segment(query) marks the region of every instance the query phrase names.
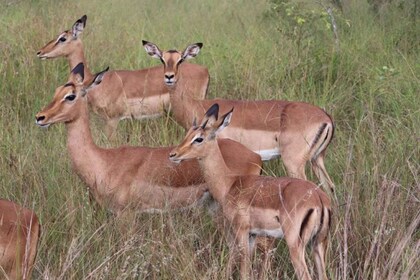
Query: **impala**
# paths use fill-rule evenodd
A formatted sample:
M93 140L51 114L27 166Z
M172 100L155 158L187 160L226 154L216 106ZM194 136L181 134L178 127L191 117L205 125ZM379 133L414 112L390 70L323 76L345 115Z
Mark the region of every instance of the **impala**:
M170 99L174 118L180 125L186 129L190 127L194 118L203 115L207 109L215 102L219 103L221 110L227 110L235 106L235 115L229 128L221 133L219 137L232 139L241 143L253 151L261 155L263 160L268 160L281 156L289 176L306 179L305 168L306 162L310 159L314 172L323 185L333 191L335 187L324 166L324 158L327 147L333 138L334 125L330 116L323 109L307 103L276 100L258 101L248 101L219 99L213 100L197 100L185 93L183 86L179 87L174 81L170 87L171 92ZM201 43L191 44L182 52L174 50L163 52L153 43L143 41L143 45L149 55L160 59L164 65L164 73L166 85L167 76L171 76L178 83L182 82L179 67L186 56L196 57L201 48Z
M127 209L146 211L180 208L191 206L208 196L207 187L197 162L189 162L179 165L175 165L168 159L167 155L173 147L154 148L125 146L111 149L105 149L97 146L92 139L89 123L89 115L87 98L93 89L101 83L105 75L106 70L96 75L89 80L83 79L83 64L79 63L71 72L69 82L57 88L51 103L36 115L36 124L44 127L57 123L65 123L67 131L67 144L73 167L77 173L87 185L94 199L101 205L109 209L118 215ZM240 144L227 139L218 141L225 158L231 162L230 167L233 172L241 174L259 174L262 163L260 157Z
M257 236L268 236L276 238L284 238L288 246L292 263L298 279L311 279L305 260L305 247L311 242L313 246L313 255L319 279L327 279L325 268L325 256L331 219L331 204L327 195L319 188L311 182L296 178L278 178L255 175L233 175L222 155L215 139L231 121L233 109L218 120L219 104L214 104L206 113L200 125L194 124L187 133L184 140L168 155L173 162L183 162L189 159L198 159L211 195L218 202L227 225L227 236L230 236L231 260L235 253L239 253L240 261L240 274L242 279L248 278L250 257Z
M161 81L161 74L164 68L160 66L133 71L125 70L111 71L106 74L101 85L92 90L88 96L89 103L93 111L105 120L105 133L108 138L112 138L116 130L118 123L121 119L130 118L136 119L153 118L160 116L164 110L169 110L169 93L167 88ZM79 63L87 64L84 55L83 46L80 36L84 29L86 24L87 16L85 15L76 21L70 30L64 31L37 52L37 56L42 59L47 59L59 57L66 57L70 65L70 69L74 69ZM195 64L185 63L179 70L179 75L183 76L183 80L180 84L184 89L186 94L197 99L204 99L209 81L209 76L207 68ZM85 70L85 78L91 80L92 74L87 67Z
M12 202L0 199L0 279L30 279L31 274L37 250L37 246L40 233L40 223L35 213Z

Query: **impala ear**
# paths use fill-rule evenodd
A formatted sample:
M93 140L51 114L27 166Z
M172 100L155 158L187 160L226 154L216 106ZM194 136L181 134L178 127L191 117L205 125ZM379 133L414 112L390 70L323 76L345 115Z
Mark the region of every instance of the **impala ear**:
M103 79L105 74L109 69L109 67L106 68L106 69L96 74L94 78L86 84L84 90L83 94L84 96L87 92L101 83Z
M84 65L83 63L79 63L79 64L75 66L72 70L70 74L70 81L71 81L75 84L82 84L84 79Z
M84 28L86 24L87 17L88 16L84 15L73 24L72 29L72 34L74 38L76 38L82 33Z
M182 55L182 59L184 60L193 58L197 56L201 49L203 45L202 43L197 43L189 45L183 52Z
M230 124L234 108L232 106L232 109L227 113L221 117L219 122L214 126L214 132L212 132L216 135L219 134L222 130Z
M155 58L161 59L162 57L162 53L160 49L154 44L150 42L143 40L142 41L143 45L147 53L151 56Z
M205 129L208 125L208 127L212 127L215 122L217 121L218 117L219 105L216 103L215 103L208 109L204 116L202 121L200 125L202 129Z

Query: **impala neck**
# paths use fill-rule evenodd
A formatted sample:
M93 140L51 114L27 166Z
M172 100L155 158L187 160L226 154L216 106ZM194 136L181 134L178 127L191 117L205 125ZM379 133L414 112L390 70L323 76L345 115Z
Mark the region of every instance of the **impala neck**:
M66 123L67 133L67 144L73 166L76 171L83 179L87 185L92 187L96 185L95 182L96 180L95 175L97 172L98 165L102 163L100 149L95 144L92 138L89 122L89 115L87 102L85 98L80 106L81 111L79 117L72 122Z
M76 43L76 47L74 47L72 52L67 55L68 62L70 67L70 69L74 69L78 64L82 62L84 65L84 71L85 79L89 79L93 77L93 75L90 71L87 65L84 54L83 45L80 39L77 39Z
M225 201L227 193L228 193L233 183L236 179L236 176L232 175L231 171L227 166L224 160L219 147L216 140L212 140L211 145L208 145L206 151L207 155L199 160L199 163L204 175L206 181L209 187L209 191L216 201L221 204Z
M176 122L180 125L185 129L187 129L192 126L193 119L195 118L197 119L202 116L205 112L205 110L201 108L199 102L186 94L185 93L184 86L178 82L178 84L174 87L169 89L170 95L171 109Z

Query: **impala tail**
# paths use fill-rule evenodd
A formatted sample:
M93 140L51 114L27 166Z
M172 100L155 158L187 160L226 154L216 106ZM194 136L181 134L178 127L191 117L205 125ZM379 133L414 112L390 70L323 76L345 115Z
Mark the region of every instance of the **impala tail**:
M332 140L334 135L335 126L331 116L325 113L329 118L330 122L322 124L317 133L312 143L311 148L311 160L312 168L315 174L320 181L323 186L332 193L334 193L335 186L328 174L325 167L324 163L324 159L326 152L327 147L328 147Z

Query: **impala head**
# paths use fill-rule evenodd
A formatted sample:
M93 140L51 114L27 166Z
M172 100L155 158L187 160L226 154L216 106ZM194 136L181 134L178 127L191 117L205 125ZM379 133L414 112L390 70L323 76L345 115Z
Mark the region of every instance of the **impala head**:
M201 122L201 124L197 126L195 119L192 126L187 133L183 141L170 153L169 157L171 161L178 163L183 160L194 159L199 159L206 157L209 145L210 145L214 142L217 135L226 127L230 124L233 111L233 108L219 119L218 118L219 105L216 103L209 108Z
M73 121L78 118L81 106L84 106L83 101L87 92L91 89L100 84L106 71L108 71L108 68L101 72L95 75L93 79L84 81L84 67L83 63L79 63L71 72L69 80L65 85L56 88L52 102L36 115L36 124L42 127L47 127L52 124L61 122L68 123Z
M188 59L194 58L199 52L203 45L202 43L198 43L192 44L186 47L186 49L182 52L175 50L170 50L163 52L154 44L143 40L143 45L147 53L152 57L160 59L164 66L164 81L167 86L174 86L178 80L178 68L180 64L184 61Z
M77 44L80 44L79 36L83 31L86 24L87 17L88 16L84 15L74 23L71 29L64 31L55 38L48 43L37 52L37 56L41 59L45 59L54 58L62 56L68 56L77 46Z

